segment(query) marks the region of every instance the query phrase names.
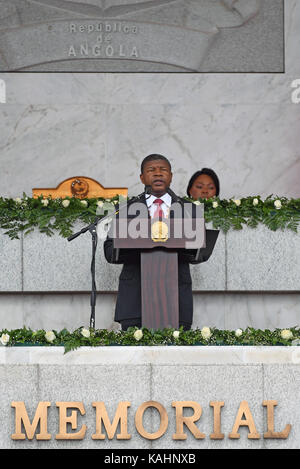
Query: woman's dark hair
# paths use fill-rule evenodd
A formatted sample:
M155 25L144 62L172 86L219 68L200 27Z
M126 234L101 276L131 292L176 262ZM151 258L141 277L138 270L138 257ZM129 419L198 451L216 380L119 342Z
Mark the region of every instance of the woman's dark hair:
M190 196L190 190L192 187L195 181L200 175L204 174L210 176L214 182L216 189L216 196L218 196L220 191L220 185L218 177L215 172L211 169L207 168L202 168L202 169L193 174L188 184L187 190L187 194L189 198Z
M171 171L171 165L169 161L165 156L158 154L151 154L144 158L141 164L141 174L143 173L144 167L146 163L150 161L161 160L165 161L169 166L169 167Z

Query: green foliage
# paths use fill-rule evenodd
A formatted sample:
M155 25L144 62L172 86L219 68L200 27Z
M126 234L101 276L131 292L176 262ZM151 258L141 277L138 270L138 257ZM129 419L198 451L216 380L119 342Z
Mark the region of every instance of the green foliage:
M206 222L212 222L214 228L219 229L226 233L229 229L240 230L245 226L255 228L261 223L273 231L287 229L296 232L300 221L300 199L288 199L285 197L281 197L270 195L264 201L259 195L238 199L225 199L213 198L208 200L202 199L198 200L205 205L205 218ZM187 198L185 200L192 200Z
M116 332L103 329L94 330L81 327L72 332L65 329L58 331L33 330L29 328L10 330L4 329L0 331L0 342L8 334L8 341L5 346L63 346L65 353L83 346L95 347L116 346L238 346L288 346L300 344L300 331L297 325L286 330L278 329L272 330L261 330L248 327L244 330L238 330L240 334L236 331L213 328L209 329L210 334L209 338L205 338L201 329L192 329L185 332L181 327L177 332L173 329L169 328L161 330L155 330L144 328L140 330L136 327L132 327L125 331L118 331Z
M80 221L86 224L92 223L97 215L98 203L118 203L118 196L111 199L96 198L83 200L68 197L64 199L45 199L41 196L37 198L29 198L23 192L23 197L14 199L0 197L0 226L11 239L18 239L22 231L25 235L36 229L48 236L52 236L56 232L65 238L73 234L75 221ZM300 199L288 199L284 197L274 197L270 195L263 201L260 196L251 196L237 200L233 199L198 199L205 207L205 222L212 222L214 228L219 229L226 233L231 229L240 230L245 226L255 228L261 223L273 231L286 229L297 232L300 220ZM184 198L188 201L192 199Z
M73 234L73 229L75 222L80 221L85 224L89 224L93 222L97 216L98 202L103 201L105 204L105 199L101 198L86 199L82 200L77 198L72 197L53 199L49 198L45 199L41 196L37 198L32 198L28 197L23 192L23 198L12 199L0 197L0 228L5 229L5 233L12 239L18 239L21 232L26 235L36 229L48 236L52 236L56 232L65 238ZM114 204L119 199L115 197L109 201Z

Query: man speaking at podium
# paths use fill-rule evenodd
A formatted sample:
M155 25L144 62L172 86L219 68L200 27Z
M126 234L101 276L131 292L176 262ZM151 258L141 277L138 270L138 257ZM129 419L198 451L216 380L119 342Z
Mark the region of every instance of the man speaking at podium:
M108 236L104 244L104 251L106 259L109 263L124 264L120 276L118 294L115 312L115 321L120 322L123 330L127 330L128 327L135 326L141 327L141 278L140 251L137 249L121 249L119 256L113 246L113 240ZM149 215L151 218L162 217L168 218L172 203L184 202L184 200L176 196L169 188L172 180L171 164L164 156L156 154L151 154L142 161L140 179L151 195L143 194L140 198L140 202L147 205ZM193 316L193 307L192 284L189 266L189 263L195 264L206 261L210 254L202 253L196 261L196 256L197 250L192 250L178 249L178 285L179 307L179 326L183 326L184 330L188 330L191 328ZM193 208L197 208L194 204Z

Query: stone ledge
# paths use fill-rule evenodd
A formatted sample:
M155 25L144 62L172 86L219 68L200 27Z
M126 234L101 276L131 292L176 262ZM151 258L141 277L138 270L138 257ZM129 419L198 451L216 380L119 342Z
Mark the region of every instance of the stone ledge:
M217 365L221 364L228 365L289 364L300 364L300 347L294 346L207 346L131 346L81 347L65 354L63 347L31 346L25 347L0 347L0 364L41 365L107 365L167 365L181 365L188 366Z
M220 232L214 252L208 262L199 265L191 265L191 272L193 283L193 291L198 292L208 291L261 292L299 292L300 278L300 234L289 231L279 231L273 232L261 225L255 229L245 227L240 231L229 231L226 235ZM51 237L45 236L36 231L18 241L9 241L0 229L0 241L5 253L0 285L0 292L88 292L91 288L91 240L88 234L82 236L71 243L57 234ZM103 241L99 240L96 256L96 283L98 292L116 292L118 288L118 278L122 266L107 263L103 251Z
M213 448L218 449L236 448L267 449L299 449L300 419L298 402L300 371L300 347L149 347L128 347L82 348L64 355L64 347L30 347L0 348L0 408L2 425L0 429L0 447L13 449L50 448L136 449L141 448L158 449L163 448L184 450ZM50 441L25 440L15 441L10 437L15 431L15 415L11 402L24 402L29 416L33 418L39 402L46 401L51 403L48 415L48 430L51 436ZM96 424L93 402L104 402L110 418L114 417L118 404L122 401L131 402L128 412L129 432L132 439L121 441L116 437L99 441L92 439ZM168 427L162 437L152 441L141 437L134 425L134 416L138 408L147 401L156 401L164 406L168 415ZM84 440L56 440L59 418L56 402L82 402L86 415L78 416L78 429L84 424L88 427ZM172 405L173 401L192 401L200 404L203 411L197 426L207 436L202 440L197 440L187 428L187 439L183 441L174 440L173 436L176 429L176 414ZM241 438L237 440L229 438L242 401L247 401L260 437L254 440L248 438L249 428L240 428ZM263 404L264 400L275 400L278 404L275 410L275 431L282 431L288 423L292 426L288 439L264 439L264 433L267 428L267 415ZM213 414L210 401L224 401L221 421L224 438L216 441L209 439L213 429ZM159 419L156 411L149 409L145 415L144 428L153 434L159 427Z

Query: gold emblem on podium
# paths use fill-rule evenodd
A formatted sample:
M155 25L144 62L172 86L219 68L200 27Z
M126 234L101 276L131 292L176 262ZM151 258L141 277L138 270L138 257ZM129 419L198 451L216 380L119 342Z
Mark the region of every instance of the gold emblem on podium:
M168 240L169 236L169 231L168 226L165 222L161 221L157 221L152 224L151 229L151 237L153 242L165 242Z

